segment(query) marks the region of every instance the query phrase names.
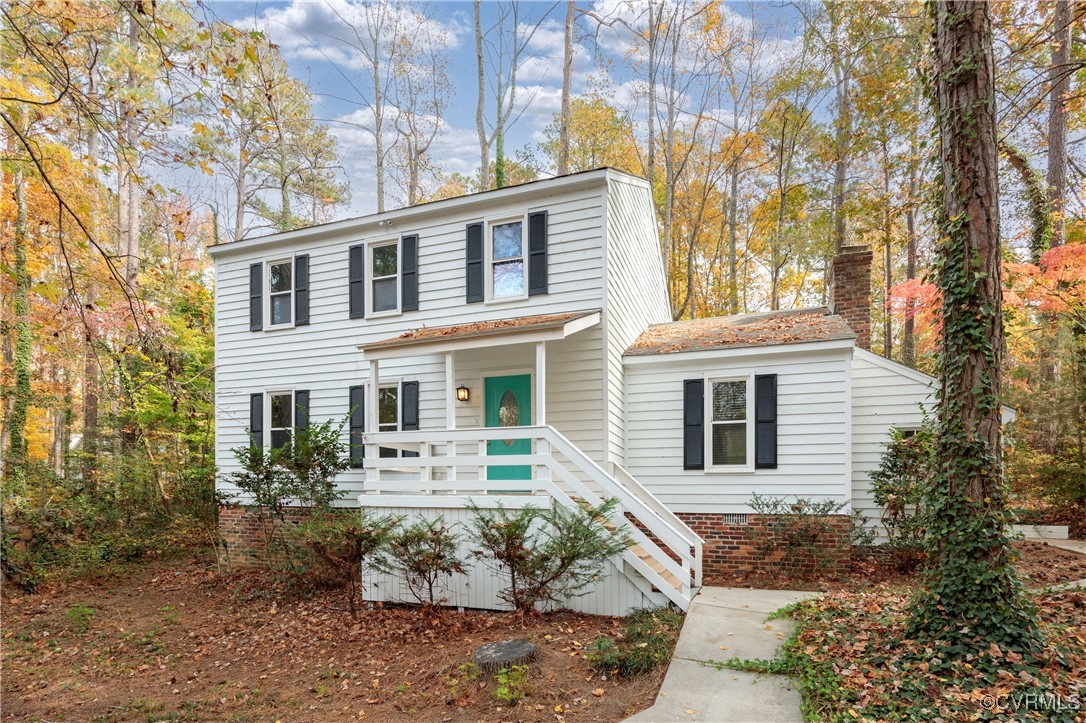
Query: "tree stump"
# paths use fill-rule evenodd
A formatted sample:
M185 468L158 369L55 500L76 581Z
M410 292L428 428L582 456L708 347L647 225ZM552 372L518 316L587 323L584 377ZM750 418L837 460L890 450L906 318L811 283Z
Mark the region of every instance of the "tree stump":
M476 648L472 656L472 662L485 674L492 675L497 673L504 668L516 665L522 665L535 659L537 652L537 647L527 639L515 639L484 644Z

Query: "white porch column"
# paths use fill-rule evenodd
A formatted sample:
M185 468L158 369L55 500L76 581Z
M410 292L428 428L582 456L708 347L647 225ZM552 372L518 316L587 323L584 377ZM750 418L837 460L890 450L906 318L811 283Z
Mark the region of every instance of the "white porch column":
M545 341L538 341L536 347L536 425L541 426L546 425L546 409L545 394L546 386L545 382L546 374L546 368Z
M446 405L446 427L451 430L456 428L456 399L455 376L454 360L452 351L446 351L445 356Z
M376 360L369 360L370 394L365 406L366 410L366 432L373 433L380 431L378 422L379 416L379 362Z

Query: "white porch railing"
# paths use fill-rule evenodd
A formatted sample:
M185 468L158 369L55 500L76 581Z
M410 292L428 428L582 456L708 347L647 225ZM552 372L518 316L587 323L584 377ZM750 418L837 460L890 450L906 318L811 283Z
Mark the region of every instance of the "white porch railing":
M363 496L379 494L453 496L545 494L571 509L585 502L595 506L610 498L618 498L618 504L611 514L611 523L622 526L634 543L623 555L624 563L641 577L629 575L638 586L646 583L686 611L696 588L701 583L702 539L621 467L610 474L551 426L524 426L512 427L369 433L365 435L367 477ZM487 455L487 442L499 440L531 440L531 452L523 454ZM530 466L530 480L487 480L487 466ZM419 454L411 457L380 457L378 451L381 446ZM629 524L627 514L638 524Z

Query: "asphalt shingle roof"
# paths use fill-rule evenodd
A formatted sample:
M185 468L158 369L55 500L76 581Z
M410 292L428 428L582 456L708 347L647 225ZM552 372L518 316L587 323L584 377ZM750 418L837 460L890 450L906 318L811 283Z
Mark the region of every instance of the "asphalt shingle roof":
M644 356L732 348L770 346L810 342L855 339L856 335L842 318L824 307L706 318L652 325L626 350L625 356Z

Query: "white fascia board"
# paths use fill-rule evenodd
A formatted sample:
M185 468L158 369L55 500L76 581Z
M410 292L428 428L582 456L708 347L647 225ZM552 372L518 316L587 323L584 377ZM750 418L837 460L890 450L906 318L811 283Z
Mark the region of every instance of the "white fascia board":
M363 344L358 347L366 361L374 361L428 355L465 349L474 349L561 340L573 334L598 324L602 315L599 311L571 321L560 327L543 330L512 331L491 335L445 339L439 338L429 341L366 350Z
M625 365L658 364L705 361L786 354L806 354L827 351L843 351L854 347L854 339L784 344L780 345L739 347L645 355L627 355L622 358Z
M545 198L557 192L604 183L612 170L603 169L594 171L448 199L309 227L291 231L218 244L207 248L207 253L216 258L258 250L263 252L283 246L332 237L352 237L374 232L398 233L409 229L395 227L398 222L413 222L435 215L448 214L470 206L486 207L520 199Z
M855 355L873 364L922 384L934 387L939 383L935 378L898 362L893 361L857 346L854 351Z

